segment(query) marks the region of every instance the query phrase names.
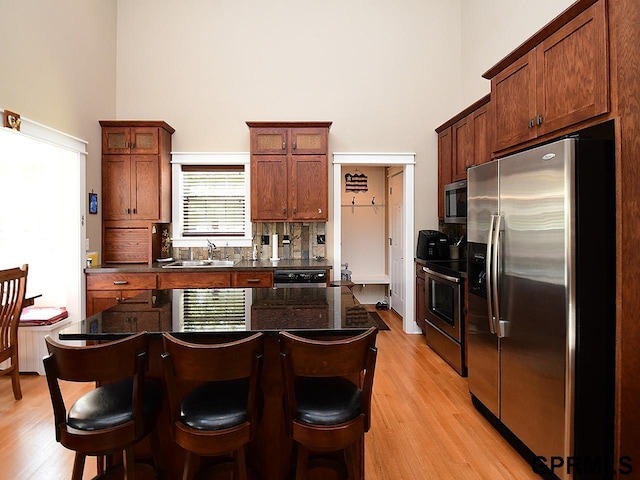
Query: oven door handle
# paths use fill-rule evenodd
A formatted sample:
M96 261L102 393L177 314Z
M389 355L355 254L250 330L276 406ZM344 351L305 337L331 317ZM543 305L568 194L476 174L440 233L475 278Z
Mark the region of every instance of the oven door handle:
M423 267L423 271L428 274L435 277L449 281L456 283L460 283L460 278L458 278L440 273L432 270L427 267Z

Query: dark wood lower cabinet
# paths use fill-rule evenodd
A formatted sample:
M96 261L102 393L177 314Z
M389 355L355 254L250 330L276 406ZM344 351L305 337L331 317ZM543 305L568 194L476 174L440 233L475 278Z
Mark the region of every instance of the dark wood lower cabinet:
M422 265L418 263L416 266L416 322L424 334L426 331L426 303L425 290L426 286L425 279L425 274Z

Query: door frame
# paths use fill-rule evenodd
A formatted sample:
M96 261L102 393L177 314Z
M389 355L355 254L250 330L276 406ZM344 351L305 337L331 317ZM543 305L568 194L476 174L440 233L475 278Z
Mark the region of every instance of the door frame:
M398 166L403 168L403 184L404 224L404 252L414 252L414 241L415 169L415 153L360 153L340 152L333 154L333 197L333 276L340 275L341 266L341 178L343 165L378 166ZM403 329L405 333L422 333L415 321L415 302L414 275L413 256L405 254L404 263L405 305L405 315L403 319Z

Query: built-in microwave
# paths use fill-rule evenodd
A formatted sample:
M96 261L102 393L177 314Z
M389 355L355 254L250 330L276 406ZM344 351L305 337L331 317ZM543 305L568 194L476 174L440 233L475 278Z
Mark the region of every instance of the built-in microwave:
M444 190L444 223L466 224L467 218L467 180L463 180L445 185Z

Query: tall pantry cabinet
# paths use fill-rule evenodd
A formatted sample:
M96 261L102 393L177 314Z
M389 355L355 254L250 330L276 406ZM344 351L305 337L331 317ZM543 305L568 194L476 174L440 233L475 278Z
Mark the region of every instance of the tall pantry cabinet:
M102 121L102 131L102 263L151 263L161 242L161 229L171 221L171 167L170 163L171 137L175 130L164 121Z

